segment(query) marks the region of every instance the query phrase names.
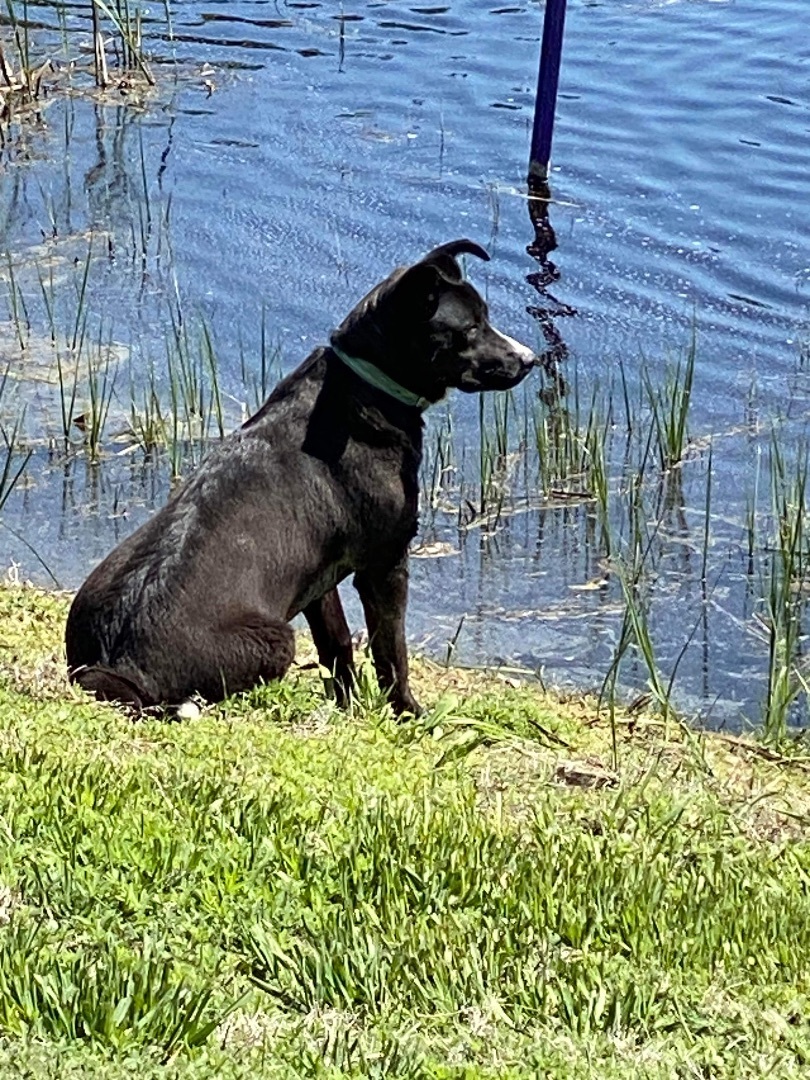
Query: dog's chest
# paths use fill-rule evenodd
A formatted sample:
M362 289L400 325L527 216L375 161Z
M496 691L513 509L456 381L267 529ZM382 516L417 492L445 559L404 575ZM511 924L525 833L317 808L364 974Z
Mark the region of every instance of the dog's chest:
M417 530L418 518L418 465L412 460L412 456L390 450L385 453L359 454L349 471L347 493L352 504L352 517L365 543L375 545L407 545Z

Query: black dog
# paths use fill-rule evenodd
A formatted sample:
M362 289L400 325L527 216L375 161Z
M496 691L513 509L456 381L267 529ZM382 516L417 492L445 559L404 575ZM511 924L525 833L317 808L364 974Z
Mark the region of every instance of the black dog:
M467 239L439 246L414 266L398 269L370 292L331 335L331 347L319 347L275 389L259 411L221 444L157 514L119 545L91 574L74 599L67 622L66 641L70 678L102 699L126 703L138 709L159 705L180 705L196 693L211 702L284 674L294 657L294 637L288 621L302 611L309 624L322 665L333 671L337 700L346 702L354 676L350 633L336 587L351 572L364 609L376 673L397 714L419 711L410 689L404 629L408 579L408 545L417 530L418 472L422 452L423 410L453 387L469 392L508 389L523 380L536 360L531 350L490 327L483 298L462 277L455 256L464 252L488 260L487 251Z

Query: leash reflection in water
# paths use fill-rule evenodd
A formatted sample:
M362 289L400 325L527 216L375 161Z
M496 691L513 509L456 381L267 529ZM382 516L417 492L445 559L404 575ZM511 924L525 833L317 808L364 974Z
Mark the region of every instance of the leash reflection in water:
M538 293L538 302L525 308L538 322L547 345L539 363L551 382L540 391L541 400L551 408L559 406L567 391L562 367L568 356L568 349L556 323L557 318L577 315L576 309L558 300L549 290L549 286L560 280L560 273L555 263L550 260L549 253L557 248L556 234L550 220L549 209L552 198L548 183L534 179L529 186L527 201L530 219L534 232L534 239L525 250L539 263L539 269L527 275L527 281Z

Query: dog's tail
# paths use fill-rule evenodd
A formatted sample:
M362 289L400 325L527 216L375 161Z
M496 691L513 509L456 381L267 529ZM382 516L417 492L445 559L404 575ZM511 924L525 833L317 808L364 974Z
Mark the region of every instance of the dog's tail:
M94 694L99 700L120 703L128 706L137 712L141 712L149 703L146 693L131 679L103 665L82 665L69 672L70 681L77 684L87 691Z

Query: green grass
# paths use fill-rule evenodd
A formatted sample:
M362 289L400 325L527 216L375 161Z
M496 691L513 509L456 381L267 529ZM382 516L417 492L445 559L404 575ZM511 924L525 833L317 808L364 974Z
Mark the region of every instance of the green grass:
M18 587L0 589L0 1077L218 1077L716 1077L805 1076L810 1065L810 846L805 838L810 802L807 763L759 745L625 716L612 729L588 701L558 699L498 677L415 663L418 690L433 709L426 720L397 726L369 693L349 716L328 706L314 671L296 668L286 680L206 711L193 722L137 721L85 698L65 683L60 648L67 599Z

